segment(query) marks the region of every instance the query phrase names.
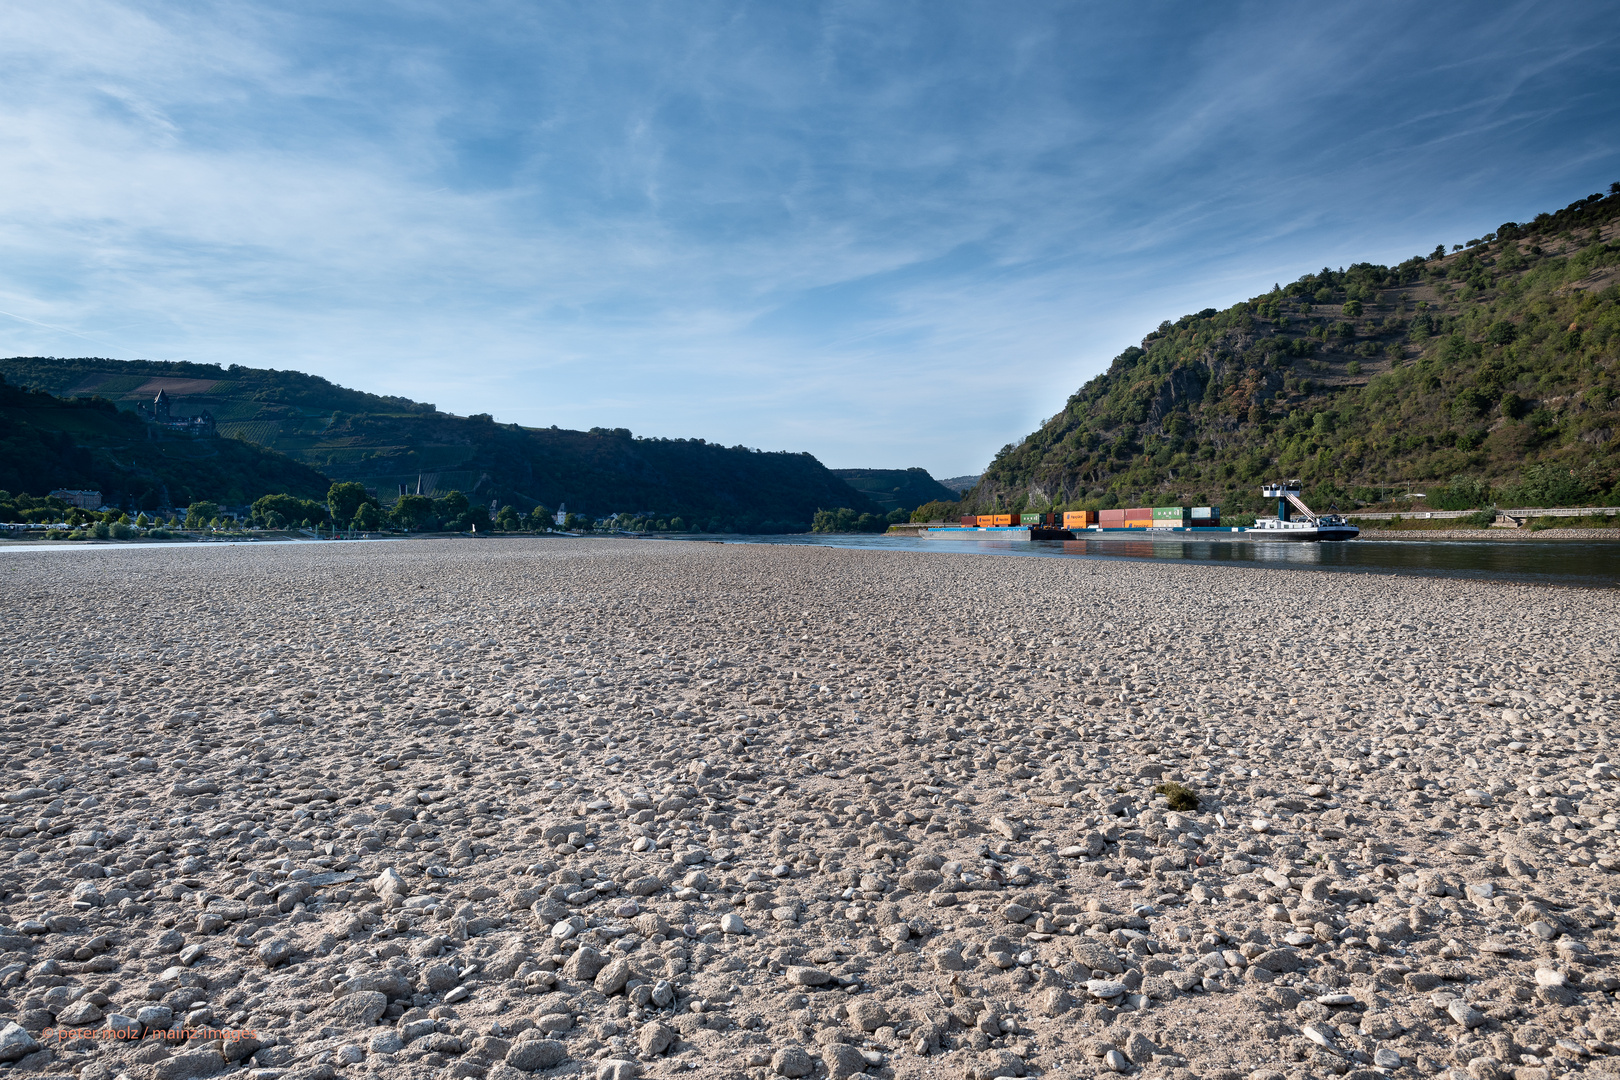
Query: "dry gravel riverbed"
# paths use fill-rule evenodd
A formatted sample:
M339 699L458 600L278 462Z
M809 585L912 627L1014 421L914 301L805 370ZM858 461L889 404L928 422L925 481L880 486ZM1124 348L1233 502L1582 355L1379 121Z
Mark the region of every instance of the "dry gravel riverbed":
M1 564L5 775L0 796L0 1069L112 1077L549 1077L1081 1077L1552 1076L1620 1074L1615 738L1617 593L1409 577L782 547L524 540L26 553ZM1175 781L1197 793L1199 809L1173 810L1154 787Z

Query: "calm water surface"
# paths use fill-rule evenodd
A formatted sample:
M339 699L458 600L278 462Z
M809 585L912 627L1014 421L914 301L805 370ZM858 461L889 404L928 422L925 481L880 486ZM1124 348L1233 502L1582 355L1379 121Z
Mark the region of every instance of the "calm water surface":
M822 546L854 549L1128 561L1171 561L1211 564L1260 564L1343 572L1389 572L1589 587L1620 588L1620 542L1567 539L1466 540L1462 539L1410 540L1361 539L1330 543L1248 542L1172 542L1163 540L985 541L928 540L882 536L800 534L779 536L727 536L658 538L659 542L708 542ZM274 540L145 543L32 543L0 544L0 552L130 550L202 546L278 546L332 541ZM379 537L339 543L392 543L402 538ZM519 542L522 538L496 538L495 543Z
M1390 572L1593 587L1620 587L1620 541L1589 541L1577 539L1386 540L1370 539L1323 543L1258 542L1172 542L1160 540L964 541L845 535L791 535L787 536L707 538L728 543L796 544L879 550L899 550L1101 560L1170 561L1215 564L1241 563L1348 572Z

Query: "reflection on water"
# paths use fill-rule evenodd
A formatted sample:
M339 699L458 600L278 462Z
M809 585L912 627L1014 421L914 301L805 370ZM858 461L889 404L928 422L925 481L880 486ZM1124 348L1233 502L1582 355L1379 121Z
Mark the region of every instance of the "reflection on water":
M1206 562L1262 562L1312 566L1369 565L1354 559L1346 561L1332 549L1345 547L1344 543L1268 542L1176 542L1143 540L1111 541L1081 539L1061 542L1064 554L1108 556L1137 560L1150 559L1169 559Z
M1120 540L1082 539L1062 541L967 541L849 535L798 535L753 537L723 536L724 542L811 545L877 550L901 550L1109 560L1275 565L1306 569L1403 573L1603 587L1620 586L1620 542L1570 539L1380 540L1317 543L1311 542Z
M653 542L704 540L711 542L824 546L857 549L1102 560L1268 565L1347 572L1388 572L1598 587L1620 587L1620 541L1567 539L1393 540L1360 539L1346 542L1210 541L1179 542L1163 539L1036 541L987 540L969 541L872 536L803 534L782 536L742 536L674 537ZM148 552L175 547L225 547L354 544L388 544L402 538L378 538L345 541L273 540L136 543L21 543L0 545L0 553L59 550ZM501 544L554 543L549 539L511 538Z

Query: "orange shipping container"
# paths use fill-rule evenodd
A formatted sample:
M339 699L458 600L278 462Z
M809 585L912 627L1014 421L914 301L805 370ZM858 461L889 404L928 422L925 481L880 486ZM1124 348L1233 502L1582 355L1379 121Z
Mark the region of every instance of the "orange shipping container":
M1014 519L1012 514L996 514L994 518L993 524L998 527L1010 526L1014 524Z
M977 526L982 528L994 526L995 521L993 515L977 515L976 520Z
M1097 523L1097 513L1092 511L1071 511L1063 513L1063 527L1067 529L1085 528Z

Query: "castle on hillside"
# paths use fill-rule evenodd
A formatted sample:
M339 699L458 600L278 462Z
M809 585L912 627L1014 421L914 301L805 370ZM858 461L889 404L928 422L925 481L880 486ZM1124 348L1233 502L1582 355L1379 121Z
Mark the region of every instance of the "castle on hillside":
M146 420L160 427L198 437L214 437L217 433L216 423L210 412L205 411L195 416L175 416L173 409L173 403L166 390L160 390L150 405L138 406L138 411Z

